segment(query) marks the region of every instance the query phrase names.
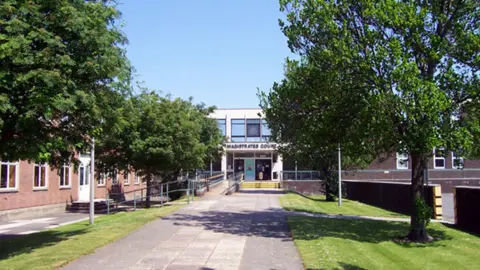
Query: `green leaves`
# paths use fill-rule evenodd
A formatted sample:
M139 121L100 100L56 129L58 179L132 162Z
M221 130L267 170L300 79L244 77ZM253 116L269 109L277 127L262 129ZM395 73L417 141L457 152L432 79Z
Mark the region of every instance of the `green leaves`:
M134 170L144 175L157 175L166 180L173 180L183 171L190 171L204 166L205 162L209 162L212 157L218 157L221 153L221 147L222 139L215 120L208 117L213 108L206 108L202 105L194 105L191 100L187 101L178 98L173 100L168 96L163 96L145 89L141 94L128 98L121 103L120 109L112 111L111 115L117 115L110 123L118 123L114 126L106 126L106 130L100 140L96 149L100 168L105 171L110 171L118 168L124 170Z
M480 125L480 86L479 60L480 50L480 2L475 0L457 1L403 1L385 0L381 1L281 0L281 9L287 13L286 20L280 23L281 29L288 39L289 48L303 57L299 68L310 70L306 73L289 68L283 83L274 85L271 94L262 96L265 109L273 111L266 116L271 118L272 130L276 129L279 138L308 153L331 152L327 147L333 146L332 139L342 142L349 157L355 161L362 154L408 152L411 157L412 179L412 199L421 197L423 170L427 168L426 161L430 158L435 147L444 147L447 152L463 149L472 156L479 155L478 146ZM415 211L412 217L412 228L416 230L423 213ZM301 102L288 106L291 102L290 92L302 97ZM329 159L315 156L319 163L329 164ZM293 108L282 116L281 108ZM422 210L422 206L417 204L417 210Z
M121 17L114 5L104 1L27 1L7 0L0 3L0 78L0 95L2 103L0 107L0 158L13 160L22 159L37 159L39 156L53 165L62 164L65 159L74 158L76 153L89 150L89 136L98 135L100 121L104 118L103 114L111 104L103 97L118 92L123 94L129 91L130 65L126 57L123 46L127 41L115 22Z

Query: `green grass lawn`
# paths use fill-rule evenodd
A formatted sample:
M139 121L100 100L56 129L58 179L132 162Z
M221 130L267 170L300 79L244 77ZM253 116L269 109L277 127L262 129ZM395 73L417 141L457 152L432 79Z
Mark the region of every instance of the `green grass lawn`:
M407 235L409 228L409 222L392 222L368 220L349 220L303 217L289 217L288 222L296 245L307 269L480 269L480 237L453 229L439 223L430 224L428 228L429 234L438 240L429 243L422 244L408 243L394 240L398 237Z
M321 195L316 195L306 196L296 193L291 192L279 198L284 209L290 211L307 212L312 213L335 214L347 215L368 216L400 218L406 218L407 216L358 202L345 199L342 200L342 206L338 206L338 202L325 202L325 196Z
M0 240L0 269L50 269L57 268L81 256L92 252L96 249L116 240L117 240L152 220L165 216L184 206L181 205L174 205L160 208L144 209L140 209L134 212L122 212L97 218L94 226L89 226L87 221L64 226L58 228L24 236L21 236L6 240Z

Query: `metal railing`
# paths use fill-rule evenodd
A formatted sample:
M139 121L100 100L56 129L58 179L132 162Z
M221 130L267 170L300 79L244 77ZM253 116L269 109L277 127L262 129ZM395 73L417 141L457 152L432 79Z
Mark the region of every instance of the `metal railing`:
M237 192L241 190L241 184L243 181L244 172L238 172L237 173L229 175L228 179L227 177L228 184L228 188L222 192L222 194L227 195L229 195L235 192Z
M162 206L166 203L180 198L186 196L187 203L194 200L193 192L195 187L194 180L187 178L176 181L172 181L164 183L155 184L150 187L150 203ZM138 205L146 203L147 195L147 187L130 191L118 192L108 192L106 197L107 211L109 215L111 211L126 210L130 208L136 210ZM175 193L175 197L171 195Z
M203 190L209 191L210 188L218 184L222 181L224 180L225 175L223 171L197 171L196 174L195 179L192 180L195 186L194 190L195 192L199 192Z
M309 170L300 170L294 171L296 170L293 170L289 171L281 171L280 174L280 179L281 181L290 180L319 180L321 179L321 175L319 171Z

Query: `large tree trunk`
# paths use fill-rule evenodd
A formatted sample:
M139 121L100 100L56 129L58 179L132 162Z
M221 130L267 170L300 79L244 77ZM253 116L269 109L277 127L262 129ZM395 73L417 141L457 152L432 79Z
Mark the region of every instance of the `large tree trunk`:
M324 166L322 168L322 172L324 176L324 183L325 189L326 201L335 201L335 197L332 180L332 174L328 167Z
M416 202L419 199L424 200L423 192L424 176L424 171L427 167L426 159L424 155L420 153L411 153L412 178L411 183L411 204L412 204L410 233L408 235L408 239L415 242L428 241L429 237L426 230L426 223L419 215L418 206Z
M151 174L149 173L147 173L146 176L147 189L146 190L146 199L145 206L146 208L150 208L151 206L151 202L150 198L151 192Z

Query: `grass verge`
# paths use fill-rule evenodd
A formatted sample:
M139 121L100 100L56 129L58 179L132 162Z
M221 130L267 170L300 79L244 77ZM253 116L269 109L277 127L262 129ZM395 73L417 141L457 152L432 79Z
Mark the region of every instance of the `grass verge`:
M94 226L89 226L87 221L77 223L29 235L17 237L0 241L0 269L50 269L57 268L81 256L88 254L109 243L119 239L152 220L165 216L182 207L182 205L174 205L160 208L144 209L140 209L134 212L122 212L97 218Z
M480 269L480 261L477 257L480 253L480 237L450 228L445 225L437 223L430 224L428 228L429 234L438 240L428 243L420 244L395 241L396 237L408 235L409 223L403 222L392 222L368 220L351 220L298 217L289 217L288 222L296 245L307 269Z
M342 199L342 206L338 206L338 202L327 202L324 195L318 195L306 196L296 193L290 192L280 198L282 206L285 210L291 211L315 213L330 214L352 215L361 216L391 217L394 218L405 218L408 216L394 212L393 212L358 202L345 199Z

